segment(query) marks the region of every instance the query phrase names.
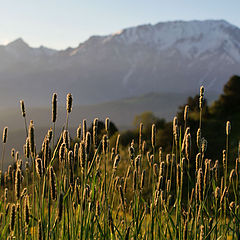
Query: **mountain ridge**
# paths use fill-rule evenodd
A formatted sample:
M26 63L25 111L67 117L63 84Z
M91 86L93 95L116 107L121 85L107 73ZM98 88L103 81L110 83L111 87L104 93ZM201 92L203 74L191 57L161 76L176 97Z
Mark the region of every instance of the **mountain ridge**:
M21 38L0 47L0 82L2 86L0 90L0 100L5 99L10 105L14 103L13 99L25 98L35 105L46 105L48 96L55 92L63 96L71 91L79 104L92 104L140 95L152 92L176 92L180 93L189 92L197 93L200 86L204 85L207 91L215 91L218 95L231 75L240 73L240 29L224 20L186 21L179 20L152 24L147 24L124 29L118 32L103 36L93 36L74 48L68 48L60 51L44 47L32 48Z
M112 33L103 35L93 35L84 41L79 43L77 47L69 46L68 47L61 49L63 50L58 50L54 48L50 48L42 45L38 47L32 47L21 37L19 37L12 41L6 44L0 44L0 46L7 46L13 43L17 42L21 42L27 45L32 48L40 48L42 47L47 48L52 50L61 52L69 49L74 49L85 43L91 39L92 38L103 38L107 37L120 35L122 32L133 29L147 27L152 27L157 26L163 24L168 24L185 23L183 24L190 23L204 23L211 22L228 25L233 27L239 29L236 25L232 24L227 21L223 19L213 19L199 20L195 19L197 20L192 20L188 21L184 20L178 20L166 21L158 22L154 24L149 23L145 24L138 25L127 27Z

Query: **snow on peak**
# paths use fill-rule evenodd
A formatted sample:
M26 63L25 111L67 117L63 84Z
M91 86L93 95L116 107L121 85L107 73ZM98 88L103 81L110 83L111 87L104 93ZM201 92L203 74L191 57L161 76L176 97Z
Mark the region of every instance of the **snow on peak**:
M148 24L124 29L107 37L104 41L105 43L114 39L128 45L139 43L155 47L160 51L172 48L180 52L189 58L194 56L197 57L207 52L213 52L220 48L230 54L230 57L236 60L240 61L240 30L236 27L223 20L206 20L204 21L194 20L192 21L181 21L161 22L154 25Z

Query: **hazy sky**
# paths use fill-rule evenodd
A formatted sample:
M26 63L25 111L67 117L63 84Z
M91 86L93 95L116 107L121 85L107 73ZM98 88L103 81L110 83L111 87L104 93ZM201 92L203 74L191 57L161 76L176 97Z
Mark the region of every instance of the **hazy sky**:
M0 0L0 44L5 44L18 38L21 37L32 46L37 47L41 45L53 48L60 49L65 48L69 46L73 47L86 40L90 35L102 35L116 32L123 28L143 24L150 23L154 24L161 21L177 20L208 19L224 19L240 27L240 19L239 14L240 4L240 0Z

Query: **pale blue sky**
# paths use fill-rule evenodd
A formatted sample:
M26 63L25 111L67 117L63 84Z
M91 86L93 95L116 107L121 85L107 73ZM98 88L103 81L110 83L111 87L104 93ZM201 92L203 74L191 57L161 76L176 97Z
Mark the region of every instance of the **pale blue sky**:
M188 20L197 19L201 20L208 19L224 19L235 25L240 26L240 16L239 12L240 6L240 0L0 0L0 44L5 44L19 37L21 37L32 46L37 47L41 45L58 49L62 49L71 46L73 47L84 41L91 35L102 35L112 33L124 28L137 25L149 23L153 24L161 21L178 20Z

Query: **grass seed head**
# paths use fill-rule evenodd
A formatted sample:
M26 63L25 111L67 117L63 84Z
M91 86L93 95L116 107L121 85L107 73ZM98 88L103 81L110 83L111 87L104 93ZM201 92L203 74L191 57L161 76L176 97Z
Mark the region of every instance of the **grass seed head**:
M98 133L98 129L94 124L93 129L93 144L95 149L97 149L98 145L98 136L97 131Z
M114 157L115 159L116 153L114 146L111 150L111 157L110 158L111 162L114 162Z
M133 162L135 153L134 147L132 146L130 146L129 151L129 155L131 162ZM149 152L149 154L150 154L150 153Z
M5 188L4 191L4 201L7 202L8 196L8 188Z
M171 158L171 154L167 154L166 157L166 165L169 166L170 164Z
M237 176L240 174L238 173L239 171L239 163L240 163L238 158L236 158L235 165L235 172Z
M91 136L90 132L87 132L86 135L85 144L86 150L85 150L87 155L91 154L90 153L91 145Z
M226 126L226 135L228 136L230 133L231 129L231 125L230 121L227 121Z
M17 162L19 159L19 152L17 150L15 153L15 161Z
M8 179L8 180L12 185L12 167L13 166L9 165L7 173Z
M118 134L115 147L115 150L117 154L119 153L119 149L120 139L120 134Z
M52 122L55 123L56 122L57 112L57 94L55 93L53 93L52 98Z
M184 109L184 121L186 122L188 118L189 107L187 104Z
M98 200L97 199L96 206L95 216L98 217L100 216L100 205Z
M134 165L137 171L138 171L139 168L141 164L141 155L138 155L135 159L134 161Z
M16 209L15 204L12 204L11 207L10 224L10 230L13 231L14 231L15 221Z
M200 88L200 96L204 97L202 96L204 96L204 87L202 85Z
M201 153L199 153L196 155L195 166L195 172L197 173L200 165Z
M66 144L64 143L62 143L59 150L59 159L60 163L63 163L65 159Z
M22 159L19 159L16 164L18 169L22 170L22 163L23 165Z
M233 177L236 175L235 170L236 169L232 169L229 176L229 182L230 184L233 180Z
M14 160L15 156L15 149L13 147L11 150L11 156Z
M151 138L152 148L154 149L156 145L156 126L154 123L152 126L152 133Z
M47 136L50 143L51 140L53 135L53 131L51 127L48 131Z
M50 150L49 145L49 140L47 137L44 142L44 147L43 162L43 169L44 171L46 167L47 167L49 159L49 148Z
M200 150L201 147L201 130L202 129L198 128L197 133L197 145Z
M25 109L25 105L23 100L20 100L20 104L22 116L25 118L26 114Z
M142 150L141 148L142 152L142 155L145 155L146 153L146 141L144 140L142 144Z
M198 190L199 200L202 201L203 191L203 186L202 188L203 182L203 174L202 169L201 167L198 171L197 184L198 182Z
M83 120L82 129L82 136L84 142L85 140L87 129L87 123L86 119Z
M216 160L213 168L214 169L215 181L218 182L219 174L219 167L218 160Z
M162 187L163 181L163 176L159 175L157 186L157 190L160 191Z
M25 151L25 157L28 159L30 156L30 141L29 137L26 138Z
M79 145L80 144L76 143L74 145L74 153L73 151L74 155L74 163L77 163L78 157Z
M153 166L154 162L154 155L152 155L154 154L150 155L150 166Z
M189 160L191 156L191 137L190 132L186 137L186 141L185 152L186 158Z
M33 158L35 155L35 148L34 133L34 126L32 120L29 125L28 138L29 136L30 151Z
M81 125L80 123L77 129L77 138L80 139L81 139L81 133L82 127L81 129Z
M108 145L108 138L106 134L104 135L103 136L102 142L103 146L103 153L106 154L107 153Z
M223 158L223 167L225 170L226 166L226 150L223 150L223 154L222 152Z
M202 153L205 153L207 149L207 140L204 138L202 138L201 141L201 149Z
M159 197L160 193L157 189L155 192L154 199L154 206L156 207L158 204Z
M86 156L85 151L85 145L84 141L82 141L80 142L79 153L78 151L79 157L79 161L80 165L82 168L83 170L85 167L85 154Z
M159 175L164 176L165 170L165 163L163 162L161 162L160 165Z
M203 96L200 96L199 99L199 109L202 110L203 106L203 100L204 102Z
M178 120L176 116L175 116L173 120L173 135L175 140L175 144L178 145L179 130L178 127Z
M99 119L97 118L95 118L93 122L93 127L94 125L97 129L98 127Z
M116 170L118 165L120 161L120 156L121 155L117 154L114 159L113 168L115 170Z
M67 149L71 148L70 147L70 140L69 131L68 130L64 130L63 135L63 143L65 143Z
M29 223L30 214L29 213L29 208L28 201L27 197L25 197L24 202L24 216L25 224L28 225Z
M53 201L56 200L56 194L57 196L56 191L56 178L55 173L53 167L50 167L49 171L50 173L50 186L51 194L51 198Z
M110 123L110 119L108 118L106 118L105 121L105 129L108 134L109 131Z
M71 113L72 109L72 100L73 102L72 98L72 94L70 93L67 94L66 105L66 109L68 113Z
M19 200L20 196L20 192L21 180L21 170L19 168L16 170L15 177L15 195L17 200Z
M36 172L39 178L40 180L43 175L43 166L42 159L41 158L37 158L36 161Z
M5 144L7 141L7 139L8 127L4 127L3 131L2 142Z
M220 201L220 205L222 205L224 198L227 196L228 192L227 187L225 187L222 193L222 195Z
M162 147L159 147L159 155L158 153L159 157L159 163L163 162L162 161L163 155L162 151Z

